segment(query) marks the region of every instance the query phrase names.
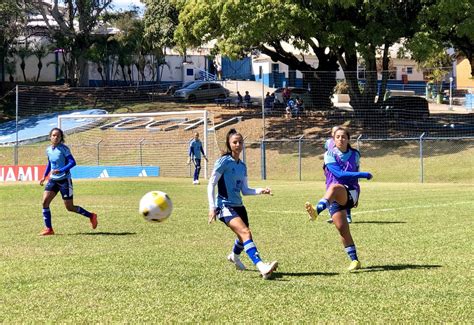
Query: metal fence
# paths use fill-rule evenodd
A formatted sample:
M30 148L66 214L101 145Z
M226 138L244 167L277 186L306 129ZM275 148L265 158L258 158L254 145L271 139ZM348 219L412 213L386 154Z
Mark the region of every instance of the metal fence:
M381 139L366 139L360 137L352 143L353 147L358 149L361 153L361 170L373 172L376 181L389 182L410 182L463 183L474 184L474 137L466 138L434 138L421 135L417 138ZM323 145L326 139L306 139L302 138L291 140L276 140L253 142L246 142L243 157L248 167L249 177L253 178L287 180L314 180L323 181L324 177L322 168L324 151Z

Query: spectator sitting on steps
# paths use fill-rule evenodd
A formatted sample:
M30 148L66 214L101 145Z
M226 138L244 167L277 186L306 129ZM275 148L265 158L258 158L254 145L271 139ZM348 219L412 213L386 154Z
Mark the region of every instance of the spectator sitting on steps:
M243 99L243 98L239 91L237 91L236 107L242 107Z
M244 98L244 107L248 108L251 107L251 96L250 96L248 91L246 91L243 100Z

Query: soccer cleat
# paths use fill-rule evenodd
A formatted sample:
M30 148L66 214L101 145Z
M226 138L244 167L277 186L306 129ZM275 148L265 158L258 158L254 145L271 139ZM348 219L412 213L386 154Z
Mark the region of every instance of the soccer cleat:
M277 269L278 265L278 261L274 261L270 263L263 263L261 267L259 267L259 272L260 270L263 279L266 280L270 278L273 272Z
M349 224L352 223L352 219L351 215L347 215L347 221Z
M51 228L46 228L38 235L43 236L55 235L54 234L54 230Z
M332 224L333 223L333 219L331 218L330 218L326 220L327 223Z
M236 269L241 271L246 270L246 268L244 264L243 264L238 256L233 253L232 253L227 256L227 260L235 265Z
M313 205L311 203L307 202L305 204L305 208L307 212L309 215L309 220L312 221L316 220L317 219L317 215Z
M348 268L349 271L353 271L361 268L361 263L357 260L353 260Z
M97 215L98 214L92 213L92 215L90 219L91 224L92 228L92 229L96 229L98 224Z
M193 180L193 184L195 185L199 184L199 181L197 180Z

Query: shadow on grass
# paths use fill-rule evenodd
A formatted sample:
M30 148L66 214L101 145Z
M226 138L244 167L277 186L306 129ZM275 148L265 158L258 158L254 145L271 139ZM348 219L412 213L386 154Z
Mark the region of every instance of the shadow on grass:
M356 224L403 224L407 222L403 221L354 221L351 223Z
M272 277L270 278L277 280L277 279L281 280L285 277L296 277L317 276L334 276L339 275L339 273L329 272L273 272Z
M364 272L372 272L391 271L412 270L422 269L426 269L439 268L443 266L439 265L423 265L403 264L399 264L395 265L378 265L365 267L357 271L357 273Z
M80 235L97 236L121 236L136 235L136 233L134 232L86 232L79 232L81 233L76 233L71 235Z

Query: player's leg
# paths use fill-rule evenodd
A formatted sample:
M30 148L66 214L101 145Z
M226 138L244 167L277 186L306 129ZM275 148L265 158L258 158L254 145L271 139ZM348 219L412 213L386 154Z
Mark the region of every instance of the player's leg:
M201 159L194 159L195 163L194 181L197 184L199 184L199 176L201 168Z
M251 231L248 225L248 218L247 213L244 207L238 208L238 213L232 208L230 212L232 215L232 217L227 217L226 223L229 227L237 236L239 240L243 245L245 251L253 263L257 267L261 274L264 279L268 279L278 266L278 262L274 261L270 263L264 263L260 257L258 250L253 240ZM224 208L223 211L224 215L229 213L225 211L228 208Z
M50 204L55 197L57 193L53 190L48 190L48 187L49 181L43 194L42 203L42 208L43 220L45 225L45 229L40 233L40 235L45 236L50 235L54 235L54 231L52 225L50 206Z
M74 205L73 196L73 185L71 179L66 179L61 184L60 190L63 200L65 206L68 211L80 214L86 217L90 220L92 228L95 230L98 224L97 218L97 214L88 211L80 206Z
M346 252L351 260L351 263L348 269L351 271L358 269L361 267L360 261L358 259L356 247L353 240L350 230L349 224L347 220L347 210L354 206L354 199L357 200L357 191L350 191L346 189L346 198L344 204L342 204L337 201L335 201L330 205L329 210L334 224L340 235L341 241L344 247Z
M310 221L315 220L320 213L329 207L331 203L335 201L340 204L345 205L347 201L347 192L345 186L340 184L332 184L327 190L323 198L316 204L316 208L308 202L305 203L305 208L309 215Z

